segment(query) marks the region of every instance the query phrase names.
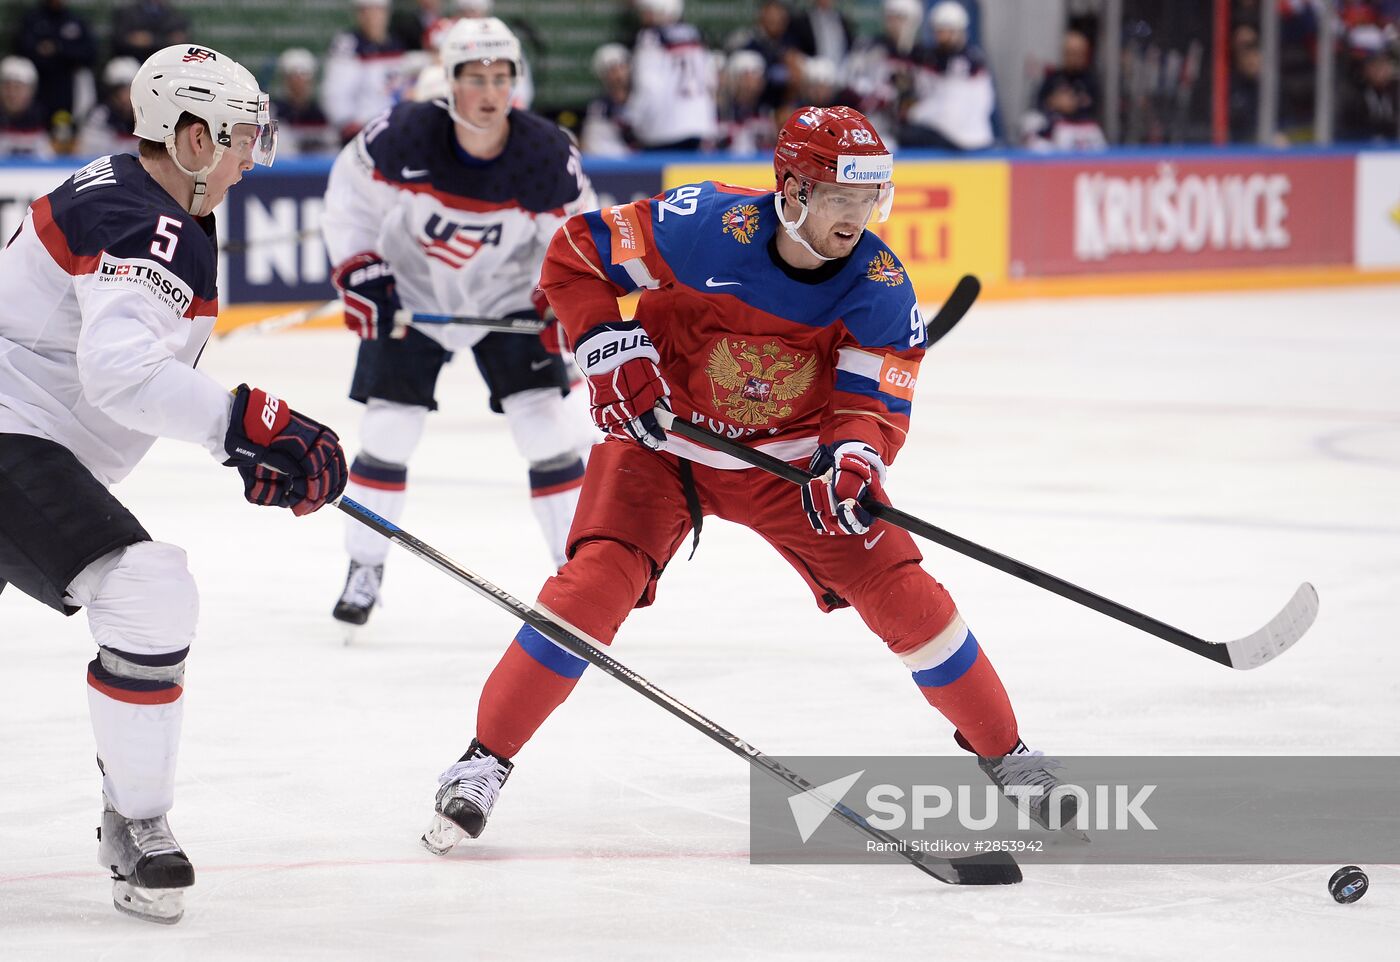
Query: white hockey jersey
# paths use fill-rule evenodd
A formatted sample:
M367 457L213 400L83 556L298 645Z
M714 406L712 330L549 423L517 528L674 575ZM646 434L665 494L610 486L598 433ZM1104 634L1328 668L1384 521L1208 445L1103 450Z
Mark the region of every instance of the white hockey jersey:
M913 78L915 102L906 116L908 122L938 131L961 149L973 150L991 147L995 141L991 120L995 104L995 91L985 58L978 48L969 46L953 54L932 46L915 50Z
M126 476L159 436L199 443L221 459L232 400L228 388L193 369L212 330L218 310L213 216L195 219L148 175L134 155L112 155L96 159L30 207L21 226L0 255L0 431L48 438L68 448L99 480L110 485Z
M407 98L417 77L418 64L406 55L402 46L394 37L383 43L372 42L357 32L347 31L333 37L326 60L321 88L322 108L329 122L337 129L348 135L357 131L370 120Z
M660 27L645 28L638 33L632 59L633 91L627 110L635 134L643 146L649 147L669 144L693 138L712 141L718 134L716 97L717 77L711 55L697 29L689 24L678 23Z
M395 271L397 292L405 308L422 312L504 317L532 309L532 299L548 244L561 223L575 213L597 207L577 149L554 123L524 110L509 113L510 134L502 154L489 162L470 157L457 145L452 118L435 103L405 103L369 124L338 156L331 171L321 225L331 262L337 265L355 253L370 251L385 259ZM476 327L420 327L421 331L454 352L475 344L486 332Z

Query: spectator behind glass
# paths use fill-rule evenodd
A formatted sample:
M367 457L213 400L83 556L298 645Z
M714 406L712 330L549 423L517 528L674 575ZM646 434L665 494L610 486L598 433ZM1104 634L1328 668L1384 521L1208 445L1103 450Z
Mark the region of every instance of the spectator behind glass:
M1102 150L1108 145L1101 127L1093 118L1075 120L1075 116L1083 113L1081 92L1068 78L1057 78L1048 91L1042 83L1041 100L1044 109L1027 112L1022 123L1023 145L1036 152Z
M901 146L923 146L962 151L990 148L994 140L991 119L994 108L994 91L986 60L981 50L967 41L968 15L966 9L956 0L943 0L932 8L928 18L935 37L933 46L920 47L916 52L911 101L897 137Z
M418 50L425 49L425 39L443 18L443 0L416 0L416 9L396 11L391 18L390 32L399 39L405 50Z
M836 64L830 60L820 57L806 58L802 66L798 100L801 105L822 106L855 106L854 99L850 98L840 79L840 72Z
M1099 119L1100 98L1098 82L1092 66L1092 48L1088 37L1077 31L1066 31L1063 41L1062 63L1059 67L1047 70L1036 95L1036 109L1047 116L1054 114L1062 119L1077 122L1093 122ZM1063 92L1067 87L1074 95L1073 109L1067 114L1062 109L1071 105ZM1057 95L1057 104L1053 106L1049 103L1052 94Z
M767 64L761 54L751 49L740 49L730 54L724 66L720 114L721 144L727 152L737 155L771 152L776 144L778 128L772 109L764 102Z
M340 32L332 40L326 61L321 97L323 111L343 142L347 142L370 120L391 108L417 78L405 75L409 65L405 64L403 43L388 32L389 0L352 0L355 29Z
M28 59L16 56L0 58L0 157L15 158L50 159L54 155L48 134L47 120L35 100L37 81L37 70Z
M77 153L89 157L118 153L136 153L138 141L134 134L135 119L131 101L130 88L140 66L134 58L118 57L108 62L103 72L103 100L88 113L80 128L76 148Z
M883 7L883 31L878 37L858 44L848 60L848 84L857 101L856 106L864 114L887 143L896 141L898 103L912 90L913 55L924 16L922 0L885 0Z
M168 46L186 42L188 38L188 19L163 0L139 0L119 7L113 13L111 39L113 57L131 57L141 64L154 52Z
M316 87L317 59L311 51L304 48L289 48L280 55L277 62L277 71L281 91L271 102L272 115L278 122L278 153L293 156L321 155L335 153L340 145L339 135L327 119L318 101Z
M696 27L681 21L683 0L635 0L643 25L636 38L632 59L633 87L627 110L642 150L660 151L665 150L691 151L711 148L717 136L716 78L710 55Z
M785 116L795 94L796 66L801 54L792 46L789 30L791 23L790 11L782 0L765 0L759 6L754 27L733 37L727 46L730 50L749 49L761 55L765 63L765 86L763 102L766 107Z
M850 53L856 35L849 18L838 10L836 0L813 0L812 7L792 16L788 34L792 46L807 57L820 57L833 63L838 69L844 65L846 57ZM804 104L809 103L804 98L798 97Z
M86 21L68 9L65 0L42 0L24 13L17 40L18 52L30 60L36 68L38 77L36 102L50 125L71 123L74 106L74 81L78 70L92 67L96 57L96 41Z
M625 156L633 152L634 141L626 111L631 89L630 51L621 43L608 43L598 48L592 58L591 65L594 75L602 86L603 93L588 104L582 124L580 142L582 152L593 156L614 157Z
M1395 61L1384 50L1370 53L1363 63L1358 80L1354 82L1344 103L1339 125L1339 140L1376 143L1397 141L1399 118L1397 114L1397 73Z

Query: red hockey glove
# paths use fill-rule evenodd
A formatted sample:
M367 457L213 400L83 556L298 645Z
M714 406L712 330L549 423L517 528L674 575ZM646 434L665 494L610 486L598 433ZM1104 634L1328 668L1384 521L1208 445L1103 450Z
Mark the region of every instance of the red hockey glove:
M821 534L866 534L874 522L874 518L859 502L868 496L886 502L883 485L886 469L877 452L868 444L858 441L839 441L829 445L822 445L812 457L808 470L816 476L801 489L803 507L814 529Z
M363 339L369 340L404 337L407 332L406 326L395 331L394 316L401 305L396 289L394 274L388 264L372 252L363 252L351 256L335 268L330 279L343 300L345 326Z
M224 446L230 458L224 464L237 467L243 478L247 500L258 505L289 507L298 516L313 512L342 493L348 477L347 464L336 434L329 428L289 408L285 401L242 383L236 390Z
M532 303L539 317L546 322L545 328L541 330L539 336L543 345L548 352L555 355L561 355L570 350L566 334L556 314L545 297L542 289L536 288L532 296Z
M576 361L588 379L591 395L591 412L596 425L605 432L634 440L653 450L659 450L667 438L652 409L659 403L669 409L670 388L659 370L659 355L645 331L635 322L614 322L595 327L581 337L576 346Z

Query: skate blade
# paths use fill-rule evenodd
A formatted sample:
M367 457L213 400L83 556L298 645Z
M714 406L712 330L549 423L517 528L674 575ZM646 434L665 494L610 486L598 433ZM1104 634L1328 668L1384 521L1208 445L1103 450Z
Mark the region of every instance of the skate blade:
M348 647L353 645L363 626L355 625L348 623L341 623L343 646Z
M422 845L431 853L440 856L445 854L467 837L467 833L455 823L439 814L434 813L433 820L428 829L421 838Z
M139 887L122 880L113 880L113 904L118 911L139 919L165 925L173 925L180 921L183 915L183 903L184 889L152 889Z

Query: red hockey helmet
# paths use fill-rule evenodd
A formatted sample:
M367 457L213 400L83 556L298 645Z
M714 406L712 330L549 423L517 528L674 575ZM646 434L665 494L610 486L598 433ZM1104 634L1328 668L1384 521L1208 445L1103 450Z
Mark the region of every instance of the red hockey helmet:
M828 184L846 186L866 185L879 188L878 220L883 221L888 217L892 199L893 158L890 152L864 115L849 106L801 108L792 114L780 131L774 156L776 188L781 195L787 175L791 175L804 184Z

